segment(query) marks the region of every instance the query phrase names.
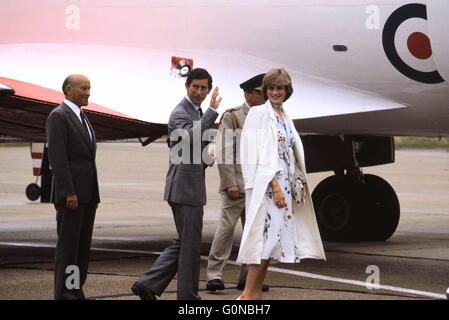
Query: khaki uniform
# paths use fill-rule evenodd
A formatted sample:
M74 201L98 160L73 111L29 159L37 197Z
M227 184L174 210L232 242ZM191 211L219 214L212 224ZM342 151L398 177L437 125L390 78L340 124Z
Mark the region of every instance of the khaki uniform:
M243 227L245 219L245 194L244 181L239 161L240 155L240 137L242 128L250 107L246 102L242 106L230 109L224 112L220 121L218 140L214 145L211 145L210 152L215 154L220 177L221 209L220 219L218 227L215 233L208 259L207 272L208 281L215 279L222 279L223 270L231 253L233 241L234 230L238 220L240 217ZM227 194L227 188L233 186L238 186L241 196L237 199L230 198Z

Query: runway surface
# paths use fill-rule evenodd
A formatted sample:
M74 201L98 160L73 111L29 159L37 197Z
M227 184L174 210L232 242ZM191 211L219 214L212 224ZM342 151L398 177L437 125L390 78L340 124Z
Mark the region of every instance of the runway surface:
M364 173L376 174L387 180L396 191L401 204L401 219L396 233L387 242L334 243L324 242L327 261L305 260L298 264L272 263L266 279L271 288L263 298L271 300L385 300L446 299L445 293L449 285L449 153L444 151L416 151L404 150L396 152L396 163L382 166L363 169ZM138 299L129 291L132 284L152 263L176 235L170 208L162 199L168 160L168 151L165 144L155 143L145 147L131 143L104 143L98 145L97 161L102 201L97 212L89 274L84 290L87 296L99 300L116 300ZM6 147L0 149L0 300L53 299L53 256L56 239L55 211L52 205L28 201L25 196L25 187L36 179L32 176L30 151L28 147ZM206 292L206 260L219 217L218 170L214 167L207 170L208 203L205 209L203 234L200 294L204 300L233 300L241 293L235 288L240 267L235 262L241 231L240 225L236 228L233 253L224 273L225 290L214 293ZM176 277L160 299L171 300L176 299ZM309 174L309 183L313 187L332 173Z

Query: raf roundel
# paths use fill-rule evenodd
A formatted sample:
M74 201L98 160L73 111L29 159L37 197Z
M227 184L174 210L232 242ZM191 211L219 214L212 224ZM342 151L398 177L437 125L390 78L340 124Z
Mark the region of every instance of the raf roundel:
M413 56L419 59L425 60L430 58L432 55L431 43L429 38L426 34L419 32L414 32L408 37L407 41L407 45L408 49Z
M422 30L408 30L407 27L418 28L420 22L427 22L427 7L423 4L414 3L405 5L397 9L390 15L385 24L382 35L383 46L386 56L394 67L405 76L413 80L423 83L434 84L446 81L441 76L437 70L426 70L428 65L433 66L431 40ZM401 45L400 39L405 37L403 48Z

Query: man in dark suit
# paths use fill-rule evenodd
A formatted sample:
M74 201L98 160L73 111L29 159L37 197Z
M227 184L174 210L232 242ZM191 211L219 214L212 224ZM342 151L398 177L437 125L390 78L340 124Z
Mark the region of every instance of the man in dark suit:
M50 113L46 124L49 162L53 173L52 200L57 212L57 231L58 239L55 254L55 299L67 299L74 300L85 299L82 287L86 281L93 228L96 210L100 201L96 166L95 162L96 146L95 132L80 107L87 105L90 94L90 81L83 75L71 75L63 82L64 101Z
M207 166L202 156L206 143L202 141L203 132L212 127L218 116L217 109L221 101L218 97L218 87L213 91L209 109L203 114L200 106L212 88L212 76L204 69L198 68L191 71L188 75L185 86L188 94L175 108L171 114L168 125L168 132L170 139L170 156L164 198L171 207L178 236L170 247L166 248L159 258L155 261L150 270L141 276L131 289L134 294L145 300L154 300L156 295L160 297L177 272L177 300L200 300L198 293L200 266L200 248L202 236L203 216L203 207L206 203L205 170Z

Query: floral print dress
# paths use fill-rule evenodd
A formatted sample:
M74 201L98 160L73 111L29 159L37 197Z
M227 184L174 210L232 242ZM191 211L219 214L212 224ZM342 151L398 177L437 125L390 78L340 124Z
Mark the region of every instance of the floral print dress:
M278 165L279 169L276 173L276 178L284 195L286 206L283 208L278 208L275 203L271 185L268 186L264 198L266 210L266 214L263 235L263 246L262 259L273 259L281 262L288 263L300 262L299 255L298 244L294 242L296 238L296 231L293 218L294 213L292 206L292 189L291 185L293 178L293 174L291 169L295 162L293 156L292 148L294 143L292 130L289 126L287 121L282 122L276 113L276 128L278 139Z

